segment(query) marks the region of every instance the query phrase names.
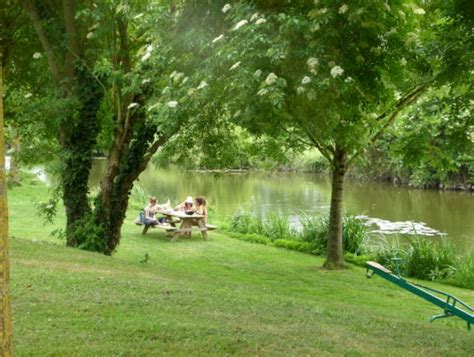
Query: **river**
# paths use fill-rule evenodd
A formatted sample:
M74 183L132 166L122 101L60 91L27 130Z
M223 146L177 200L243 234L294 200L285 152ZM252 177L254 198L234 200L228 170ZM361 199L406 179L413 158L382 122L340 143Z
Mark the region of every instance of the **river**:
M290 217L293 223L297 224L297 217L302 214L320 214L328 211L330 202L330 182L329 178L309 174L293 173L264 173L256 172L230 173L188 172L169 169L157 169L150 167L140 176L139 183L146 192L156 196L162 202L168 199L174 204L188 196L204 195L208 200L210 205L220 213L229 215L239 208L250 210L263 217L273 212ZM474 251L474 194L466 192L438 191L414 189L403 187L395 187L389 184L373 182L357 182L346 179L344 195L345 208L348 213L361 216L371 225L371 229L389 234L400 232L405 233L413 233L414 228L418 234L437 237L444 233L459 246L470 251ZM91 186L98 184L106 160L99 160L94 167L91 177Z

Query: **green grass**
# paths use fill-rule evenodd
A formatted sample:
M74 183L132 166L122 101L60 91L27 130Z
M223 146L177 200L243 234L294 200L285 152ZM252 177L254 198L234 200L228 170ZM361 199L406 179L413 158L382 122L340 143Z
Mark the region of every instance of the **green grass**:
M323 262L321 258L284 249L232 239L218 232L210 232L211 240L204 243L197 234L191 240L183 239L171 243L161 232L152 229L145 237L140 234L141 228L131 223L137 213L131 211L123 228L123 239L117 253L111 257L64 247L61 242L49 237L47 232L61 226L64 216L59 216L56 227L44 227L34 213L33 201L48 196L44 186L25 186L9 190L10 228L12 273L11 284L13 307L15 352L17 356L70 356L241 355L269 355L273 356L308 355L470 355L474 349L474 331L468 332L463 321L454 318L428 323L427 318L440 311L434 306L378 278L366 279L364 269L355 266L343 271L325 271L320 268ZM474 291L428 283L433 287L446 290L474 306ZM140 263L146 255L150 256L147 263Z

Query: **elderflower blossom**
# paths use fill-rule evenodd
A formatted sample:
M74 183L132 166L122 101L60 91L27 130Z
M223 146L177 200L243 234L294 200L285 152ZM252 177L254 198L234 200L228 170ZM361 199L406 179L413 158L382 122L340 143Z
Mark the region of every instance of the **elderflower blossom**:
M151 79L149 78L145 78L147 79L143 79L141 83L144 84L150 83L151 81Z
M272 72L266 77L265 81L265 85L271 85L275 83L277 81L278 77L277 75Z
M131 109L138 106L139 104L135 102L132 102L132 103L128 105L127 109Z
M202 80L197 88L198 90L201 89L202 89L208 86L208 83L204 80Z
M257 78L259 78L261 76L262 72L260 69L257 69L254 73L254 77Z
M257 93L257 95L262 96L266 95L268 92L269 91L265 88L260 89Z
M235 25L234 30L237 30L242 27L248 23L248 20L245 19L240 21Z
M168 107L172 108L176 108L178 104L178 102L176 101L169 101L167 104Z
M267 22L266 19L262 18L260 18L254 23L257 25L259 25Z
M93 38L94 34L93 32L88 32L86 36L87 39L89 39Z
M224 38L224 35L222 34L212 40L212 43L214 43L218 41L219 41Z
M311 82L311 78L307 76L306 76L302 79L302 83L301 81L302 85L310 84L309 83Z
M403 57L400 61L400 65L402 66L406 66L407 62L407 60Z
M37 53L34 53L32 57L35 59L38 59L42 57L42 54L39 52L35 52Z
M250 19L251 22L255 21L257 18L258 20L259 14L258 12L257 12L253 14Z
M32 93L28 93L24 95L24 98L27 99L32 97L34 95Z
M316 58L312 57L308 59L306 63L307 63L308 67L311 69L315 68L319 63L319 60Z
M331 69L330 73L333 78L335 78L343 74L344 73L344 69L343 69L339 66L335 66Z
M241 62L239 61L235 63L230 67L229 71L230 70L233 70L238 68L239 67Z
M296 91L297 91L297 94L301 94L305 92L305 88L301 86L299 86Z
M339 9L339 14L343 14L348 10L348 6L347 4L343 4Z
M353 78L349 76L343 81L347 83L353 82Z
M424 9L418 7L413 10L414 14L419 15L425 15L426 13Z
M232 6L231 5L227 3L228 4L225 4L221 11L224 13L226 13L231 10Z
M143 62L147 60L151 57L151 52L147 52L142 56L141 61Z

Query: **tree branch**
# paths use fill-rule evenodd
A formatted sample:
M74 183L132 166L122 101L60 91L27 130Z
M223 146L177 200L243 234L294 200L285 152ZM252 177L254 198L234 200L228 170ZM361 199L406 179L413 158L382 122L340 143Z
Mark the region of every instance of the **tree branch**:
M49 67L52 74L53 78L57 84L60 84L62 79L61 74L57 60L54 51L50 42L47 37L42 24L37 10L35 6L31 0L21 0L21 2L32 22L32 24L45 51L47 58Z
M392 107L391 112L386 122L367 142L366 147L372 145L385 131L389 126L391 126L398 116L401 111L405 108L409 106L417 100L421 95L425 93L432 81L429 81L418 85L403 97ZM360 155L366 148L361 148L353 155L349 161L349 163L352 163L354 159ZM387 115L386 113L376 119L381 120L385 118Z

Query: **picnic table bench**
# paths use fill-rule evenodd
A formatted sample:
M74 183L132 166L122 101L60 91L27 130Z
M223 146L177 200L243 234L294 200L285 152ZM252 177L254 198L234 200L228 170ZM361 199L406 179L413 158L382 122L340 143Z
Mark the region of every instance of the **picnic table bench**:
M149 225L145 224L141 234L146 234L149 228L151 227L160 229L171 235L173 241L179 236L179 235L196 231L201 232L204 241L208 239L207 231L214 230L218 228L216 225L206 224L204 222L204 216L195 213L189 214L181 211L167 210L161 210L156 212L166 217L165 224ZM176 227L179 222L180 226Z

